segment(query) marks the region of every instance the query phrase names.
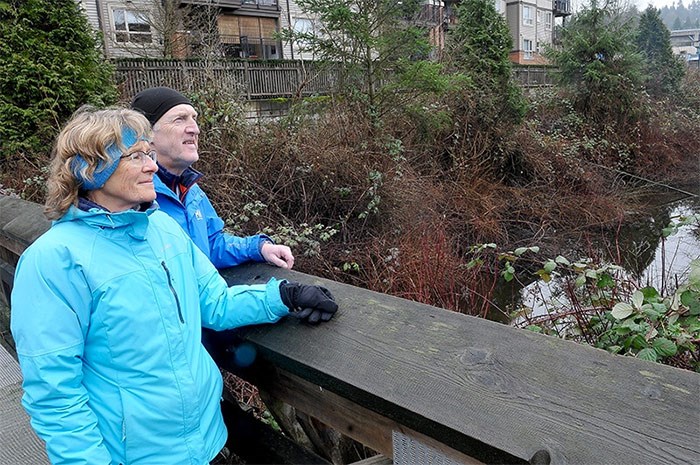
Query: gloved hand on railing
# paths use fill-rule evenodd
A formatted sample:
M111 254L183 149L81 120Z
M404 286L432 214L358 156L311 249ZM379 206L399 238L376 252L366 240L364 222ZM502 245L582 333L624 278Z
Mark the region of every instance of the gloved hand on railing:
M306 285L294 282L282 282L280 285L280 293L282 301L290 310L291 315L306 321L311 324L316 324L322 321L327 322L333 317L338 308L338 306L329 290L324 287L312 285Z

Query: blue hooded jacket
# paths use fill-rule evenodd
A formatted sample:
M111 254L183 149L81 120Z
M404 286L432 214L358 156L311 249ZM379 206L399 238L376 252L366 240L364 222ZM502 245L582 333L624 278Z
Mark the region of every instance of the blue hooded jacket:
M257 235L245 237L234 236L223 232L225 222L219 217L205 193L196 182L203 175L190 167L178 177L159 165L159 170L154 179L154 184L160 209L166 212L177 221L184 230L188 232L193 241L210 259L217 269L239 265L248 261L261 262L265 261L261 253L261 249L264 242L273 242L267 235ZM175 192L176 185L184 185L188 189L182 201Z
M219 370L201 344L201 327L220 329L275 322L289 313L279 295L279 282L273 279L263 285L229 287L211 263L170 216L153 208L141 213L133 210L113 214L102 210L83 211L74 206L22 254L17 267L12 294L11 326L24 379L22 403L30 415L32 426L46 443L49 457L54 464L141 464L146 465L207 464L225 444L226 432L219 405L223 382Z

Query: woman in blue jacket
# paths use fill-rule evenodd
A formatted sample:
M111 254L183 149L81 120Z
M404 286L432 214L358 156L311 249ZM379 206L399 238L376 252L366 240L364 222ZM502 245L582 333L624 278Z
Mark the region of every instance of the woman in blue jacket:
M22 403L31 417L32 426L46 443L49 457L54 464L207 464L217 456L227 439L220 408L222 380L219 370L201 344L201 328L226 329L252 324L273 323L291 312L312 322L328 321L338 308L327 289L271 279L266 285L228 286L208 259L171 217L156 209L153 177L158 168L149 145L150 123L141 115L129 109L81 110L74 116L57 138L48 187L46 210L53 226L23 253L17 267L12 295L11 326L24 379Z

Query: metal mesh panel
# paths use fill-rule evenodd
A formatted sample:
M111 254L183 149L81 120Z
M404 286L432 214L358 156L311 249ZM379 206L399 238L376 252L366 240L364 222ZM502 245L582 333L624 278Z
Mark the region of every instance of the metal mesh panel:
M459 462L453 460L445 456L438 451L427 446L408 436L396 431L392 431L393 453L393 461L394 465L464 465Z

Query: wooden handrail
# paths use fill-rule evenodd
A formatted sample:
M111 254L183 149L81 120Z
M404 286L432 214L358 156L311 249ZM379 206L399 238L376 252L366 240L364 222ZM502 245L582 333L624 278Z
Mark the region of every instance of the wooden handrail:
M700 374L628 357L612 355L601 350L308 275L254 263L221 271L228 283L263 283L272 276L329 287L341 305L338 315L329 322L313 328L290 317L277 324L250 327L244 337L258 348L258 361L241 375L256 382L257 386L392 458L397 463L406 463L406 447L397 452L397 442L438 452L454 463L613 463L676 464L700 463ZM33 241L38 231L35 208L27 202L0 196L0 252L5 260Z

